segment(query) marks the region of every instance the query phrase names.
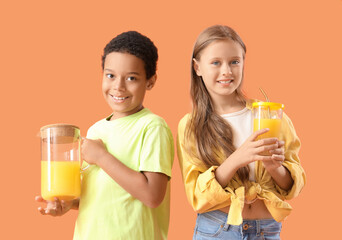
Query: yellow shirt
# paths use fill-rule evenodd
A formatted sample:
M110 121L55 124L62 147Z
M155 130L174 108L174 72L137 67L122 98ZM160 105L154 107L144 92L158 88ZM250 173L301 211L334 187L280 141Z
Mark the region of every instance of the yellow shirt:
M187 198L194 210L199 213L208 212L230 206L227 222L228 224L237 225L242 224L242 212L245 201L251 201L257 198L264 201L267 208L275 220L279 222L283 220L290 214L292 207L285 201L296 197L304 187L306 179L304 171L300 164L298 154L300 147L300 143L292 123L286 114L283 114L282 123L282 131L279 139L285 141L285 160L283 164L289 171L294 182L292 188L288 191L281 189L273 180L271 176L264 168L262 162L256 162L255 182L248 181L246 190L239 178L235 174L228 184L226 188L222 188L215 178L215 171L218 166L213 166L208 169L204 164L200 164L201 160L193 157L188 154L185 149L195 149L195 143L191 142L187 142L184 136L187 124L191 114L187 114L180 121L178 127L177 151ZM249 102L246 107L251 109L251 102ZM223 157L221 161L226 160Z

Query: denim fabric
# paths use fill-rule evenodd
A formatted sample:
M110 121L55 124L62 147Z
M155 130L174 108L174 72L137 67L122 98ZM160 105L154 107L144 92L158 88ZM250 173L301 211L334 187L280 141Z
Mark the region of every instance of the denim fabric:
M193 240L227 239L232 240L238 239L241 240L279 240L282 224L277 222L273 219L251 220L244 220L242 224L237 226L227 224L227 214L223 212L217 210L201 214L198 214L194 231Z

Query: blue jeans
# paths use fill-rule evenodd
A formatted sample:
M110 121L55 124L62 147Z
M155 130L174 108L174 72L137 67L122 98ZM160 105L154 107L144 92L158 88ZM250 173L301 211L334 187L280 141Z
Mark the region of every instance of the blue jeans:
M244 220L242 224L237 226L235 225L230 225L226 223L227 219L227 214L218 210L200 214L198 214L194 231L193 240L227 239L232 240L238 239L241 240L279 240L282 223L279 223L272 219L252 220Z

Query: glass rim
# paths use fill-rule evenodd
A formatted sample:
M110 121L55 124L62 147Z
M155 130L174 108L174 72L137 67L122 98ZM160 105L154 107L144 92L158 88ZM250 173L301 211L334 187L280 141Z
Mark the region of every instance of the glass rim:
M272 109L284 109L284 104L272 102L253 102L252 106L253 108L258 107L270 107Z

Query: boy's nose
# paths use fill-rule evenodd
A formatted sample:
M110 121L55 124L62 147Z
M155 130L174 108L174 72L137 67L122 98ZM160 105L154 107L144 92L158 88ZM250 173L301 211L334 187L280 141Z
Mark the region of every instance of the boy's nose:
M118 79L115 81L113 81L113 88L114 90L118 90L122 91L125 90L125 83L124 79Z

